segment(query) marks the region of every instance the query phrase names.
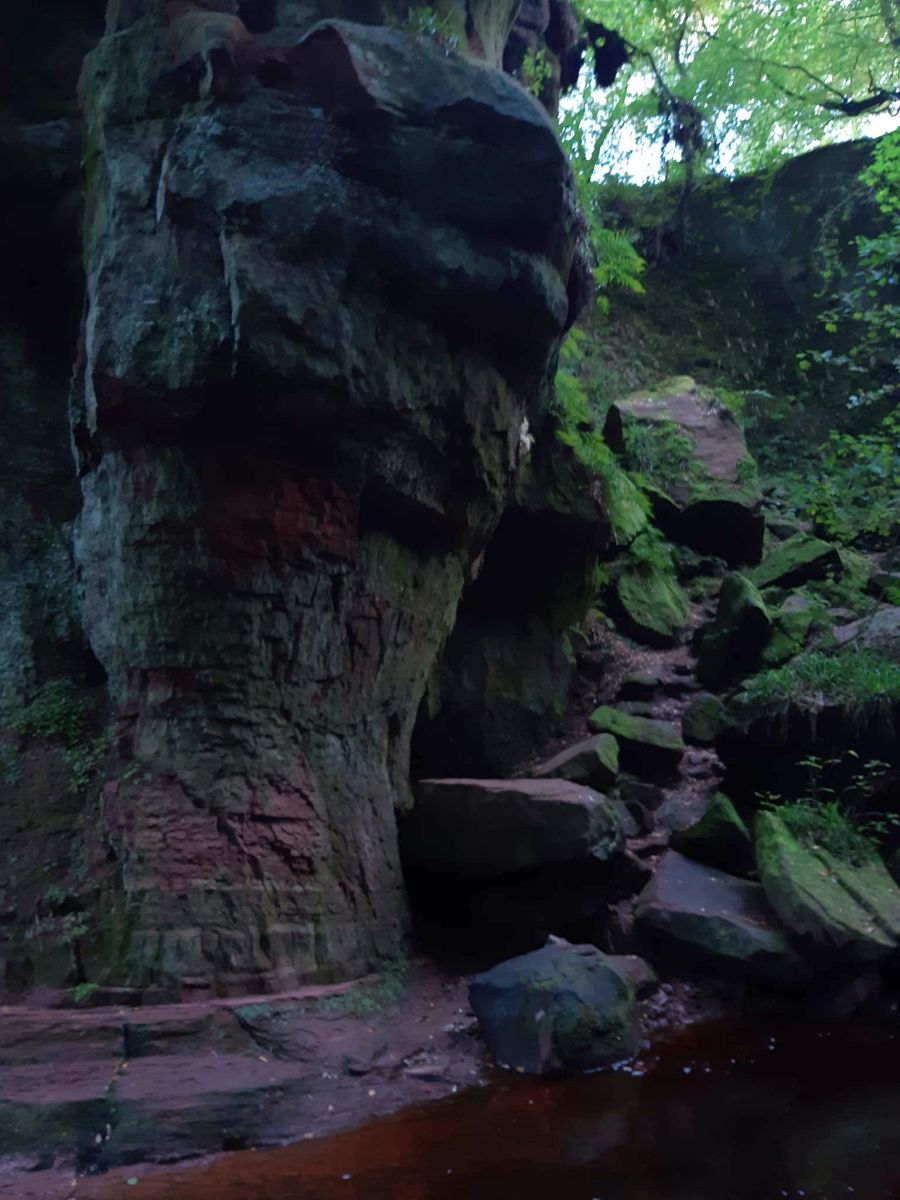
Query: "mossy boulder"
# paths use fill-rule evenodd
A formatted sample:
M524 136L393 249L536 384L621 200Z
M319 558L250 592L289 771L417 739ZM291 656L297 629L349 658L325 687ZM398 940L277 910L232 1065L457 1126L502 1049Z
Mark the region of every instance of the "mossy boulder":
M531 1074L576 1073L591 1070L631 1057L639 1048L634 986L628 972L593 946L549 945L537 951L506 961L474 978L469 989L469 1001L492 1056L498 1064Z
M604 792L613 785L618 775L619 765L619 750L616 738L607 732L589 738L566 749L533 769L532 774L535 778L557 777Z
M829 543L805 533L798 533L780 544L766 554L761 564L752 571L753 582L761 589L772 586L794 587L812 580L822 580L830 575L836 578L842 573L843 563L838 549Z
M712 394L702 391L691 377L677 376L664 380L651 389L634 393L610 406L604 431L609 444L624 455L626 463L643 483L657 523L669 537L701 552L720 556L732 565L760 562L765 526L759 512L760 492L755 463L748 451L742 432L731 413L719 405Z
M722 685L741 674L753 671L758 666L770 635L771 619L768 609L758 589L748 577L739 573L733 573L723 582L716 617L701 639L697 669L698 678L708 686Z
M802 651L817 627L824 628L828 620L822 605L813 597L802 591L790 594L772 614L772 623L769 639L763 651L761 663L763 667L775 667L783 664Z
M685 750L684 742L676 726L667 722L629 714L608 706L600 706L589 717L591 727L599 732L611 734L618 740L621 766L642 778L668 777L676 772Z
M642 933L679 966L711 969L777 982L789 982L803 978L807 970L768 907L761 886L698 863L670 849L663 857L652 880L637 899L635 914Z
M621 564L615 586L615 615L626 632L637 640L654 647L666 647L675 644L687 618L688 601L677 579L670 552L654 533L644 532L636 538Z
M760 880L770 904L790 931L808 940L812 949L835 959L863 962L886 958L896 950L900 936L900 890L881 861L875 858L859 866L844 862L822 848L801 842L775 812L765 811L757 814L755 825L756 862Z
M676 831L671 838L671 844L674 849L694 860L740 876L748 875L754 866L753 846L749 830L729 798L721 793L716 793L700 820L688 828Z
M694 745L705 746L714 744L716 738L727 724L726 707L719 698L709 693L701 693L689 704L682 717L682 735L685 742Z

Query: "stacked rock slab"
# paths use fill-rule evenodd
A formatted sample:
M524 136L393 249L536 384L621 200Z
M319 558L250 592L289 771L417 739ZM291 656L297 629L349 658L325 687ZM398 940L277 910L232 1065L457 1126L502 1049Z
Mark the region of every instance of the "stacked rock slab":
M685 747L679 730L672 723L631 714L620 709L602 705L591 713L589 723L594 730L614 736L618 742L620 761L625 768L648 778L669 778L676 772L683 756Z
M695 381L686 375L665 380L649 391L637 392L609 406L604 432L607 442L618 451L626 450L627 428L637 426L651 442L670 433L683 442L690 461L647 489L657 523L666 535L703 553L719 555L732 565L760 562L763 547L764 521L758 510L761 497L743 434L731 413L699 394Z
M772 982L793 982L801 979L809 972L767 905L762 886L692 861L671 849L664 855L654 877L641 894L636 905L636 917L643 933L659 945L660 949L675 954L681 963L689 957L697 966Z
M514 780L435 779L421 781L416 787L416 802L404 822L404 838L409 862L420 869L449 873L455 877L500 876L555 864L575 865L605 862L623 848L624 838L618 813L608 799L587 787L561 778Z
M618 772L618 744L612 734L598 734L567 748L533 769L531 774L536 778L560 778L604 791L614 785Z
M393 812L405 795L411 728L429 671L453 621L460 591L514 487L526 417L538 429L549 360L574 311L576 227L569 170L545 112L512 80L401 31L331 21L279 47L241 31L225 61L201 40L193 57L173 56L173 35L149 1L112 6L106 37L89 59L82 82L87 124L86 320L72 415L84 499L76 546L87 632L109 678L121 768L105 785L99 823L113 863L106 909L120 983L160 979L230 990L350 975L397 951L406 919ZM97 937L97 971L109 964L109 945Z

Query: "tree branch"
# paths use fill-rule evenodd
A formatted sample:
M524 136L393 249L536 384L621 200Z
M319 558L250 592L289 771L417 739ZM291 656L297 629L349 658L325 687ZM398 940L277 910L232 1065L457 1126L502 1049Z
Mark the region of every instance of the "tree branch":
M900 90L878 89L868 96L857 98L846 97L838 94L836 99L817 98L796 93L766 74L767 80L774 88L790 98L830 112L839 113L848 117L855 117L884 108L893 103L900 102Z

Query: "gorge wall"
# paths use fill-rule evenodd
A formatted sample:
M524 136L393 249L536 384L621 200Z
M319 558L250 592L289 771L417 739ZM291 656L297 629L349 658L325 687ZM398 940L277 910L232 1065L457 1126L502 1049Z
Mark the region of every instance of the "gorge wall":
M569 172L548 115L577 61L576 29L560 3L446 5L432 11L378 3L317 6L286 0L60 3L40 29L24 9L13 19L1 100L3 280L0 600L0 988L109 983L171 998L209 990L234 993L358 975L401 951L408 919L395 826L413 775L508 774L561 732L574 671L567 635L592 598L590 569L598 552L614 555L600 486L558 442L549 400L557 347L589 292ZM812 236L858 169L859 149L836 147L766 180L699 197L694 225L708 234L703 253L659 258L647 296L623 298L591 349L626 390L668 371L749 381L788 313L792 323L817 283L809 262ZM507 74L540 49L551 66L539 102ZM714 297L706 254L733 264L731 295ZM751 310L760 336L746 341Z
M3 544L11 568L4 603L4 823L12 861L3 867L6 986L92 982L235 991L356 975L401 949L406 921L394 817L408 790L410 737L428 675L453 626L458 600L515 491L534 431L553 440L546 418L554 351L587 292L569 170L542 105L496 69L513 15L490 6L463 21L458 53L379 11L312 25L319 14L297 4L171 4L111 2L102 39L86 60L80 86L84 128L84 308L71 397L71 435L78 475L70 468L63 363L68 326L58 325L58 355L33 415L24 370L10 353L10 459L37 476L34 497L12 478L16 499ZM68 703L92 761L105 752L103 770L74 786ZM57 485L46 553L38 557L22 539L43 527L40 506ZM41 685L64 676L76 690L51 692L51 720L34 717ZM78 177L77 131L71 111L57 129Z

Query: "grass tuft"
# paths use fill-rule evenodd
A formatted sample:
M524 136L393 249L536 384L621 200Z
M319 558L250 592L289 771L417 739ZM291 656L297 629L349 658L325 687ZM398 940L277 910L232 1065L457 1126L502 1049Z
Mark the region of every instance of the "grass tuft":
M861 650L834 654L813 652L798 657L781 667L762 672L747 680L740 696L752 705L772 711L783 711L792 705L807 710L814 710L829 705L837 705L851 713L857 713L871 704L900 702L900 667L875 651Z

